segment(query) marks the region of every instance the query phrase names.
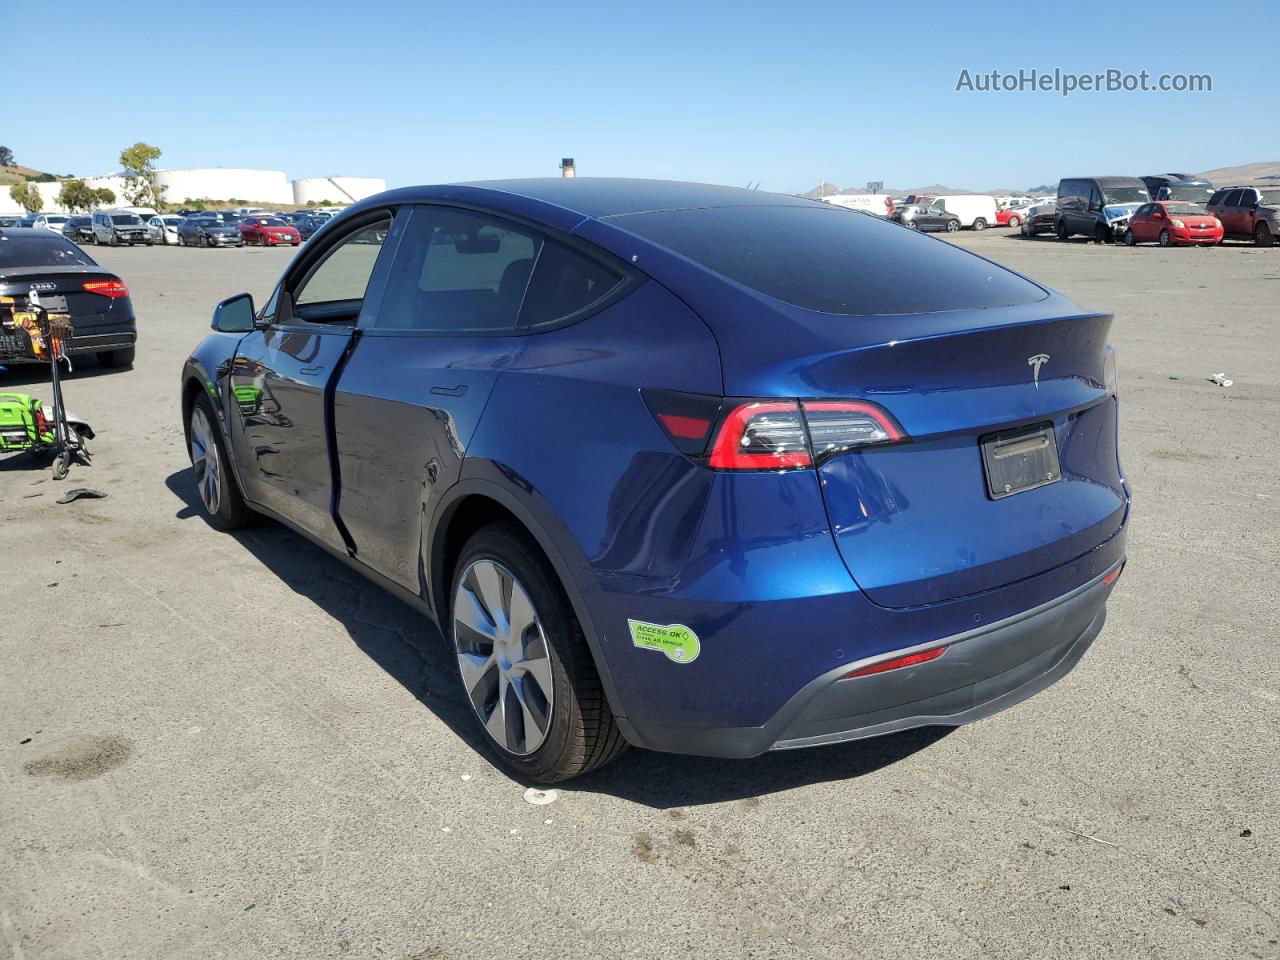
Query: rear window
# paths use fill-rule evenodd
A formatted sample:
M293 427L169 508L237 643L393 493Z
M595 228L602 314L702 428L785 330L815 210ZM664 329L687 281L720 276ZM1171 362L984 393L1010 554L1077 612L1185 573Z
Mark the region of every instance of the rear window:
M68 240L52 233L47 237L18 237L0 234L0 273L23 267L94 266L94 261Z
M1015 274L944 241L931 238L875 216L816 203L802 206L760 206L670 210L610 217L609 222L756 291L801 308L842 315L876 315L922 313L1023 304L1046 298L1046 292Z

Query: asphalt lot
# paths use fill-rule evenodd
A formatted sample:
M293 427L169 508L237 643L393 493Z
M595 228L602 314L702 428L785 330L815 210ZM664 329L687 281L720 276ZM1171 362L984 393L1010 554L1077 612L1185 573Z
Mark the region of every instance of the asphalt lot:
M1280 249L1139 249L1027 240L994 230L955 241L1116 315L1124 462L1136 496L1129 557L1102 637L1074 673L1033 700L979 724L731 763L634 752L540 806L484 758L439 636L413 613L291 533L269 525L232 538L212 531L197 513L177 407L180 363L206 330L214 301L243 289L265 297L292 250L93 249L130 284L142 329L136 368L121 374L85 364L64 384L69 407L95 425L94 464L59 484L25 455L0 460L0 516L7 585L0 642L0 947L10 958L546 958L598 957L1280 958L1280 483ZM56 505L61 488L97 486L110 498ZM28 372L0 374L0 390L48 391ZM1229 389L1207 382L1219 370L1235 381Z

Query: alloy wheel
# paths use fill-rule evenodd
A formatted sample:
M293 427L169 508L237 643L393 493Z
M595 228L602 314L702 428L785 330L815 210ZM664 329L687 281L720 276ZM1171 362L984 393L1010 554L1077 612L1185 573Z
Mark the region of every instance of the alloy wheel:
M497 562L484 558L474 561L461 576L453 601L454 639L461 678L470 703L489 736L508 753L523 757L533 753L543 744L550 728L555 697L552 667L546 635L528 592L511 571Z
M199 493L206 510L212 515L217 514L221 505L222 485L220 462L212 427L203 409L198 405L192 413L190 435L190 453Z

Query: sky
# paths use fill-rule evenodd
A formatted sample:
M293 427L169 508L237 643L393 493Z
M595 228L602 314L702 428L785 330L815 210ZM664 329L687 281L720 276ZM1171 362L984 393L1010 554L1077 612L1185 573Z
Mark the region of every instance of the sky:
M289 176L383 176L390 186L523 176L557 176L560 157L574 156L579 174L696 180L799 193L824 179L846 187L878 179L895 188L940 183L964 189L1027 188L1074 174L1143 174L1280 160L1275 85L1279 49L1268 32L1242 43L1238 24L1276 25L1275 1L1122 3L1112 2L777 2L452 2L284 0L107 4L77 0L0 0L9 51L20 37L39 54L0 61L0 138L20 163L59 174L95 175L116 171L120 149L140 139L162 148L161 167L256 167L285 170ZM960 76L1021 69L1211 74L1214 89L1203 93L999 92L956 91Z

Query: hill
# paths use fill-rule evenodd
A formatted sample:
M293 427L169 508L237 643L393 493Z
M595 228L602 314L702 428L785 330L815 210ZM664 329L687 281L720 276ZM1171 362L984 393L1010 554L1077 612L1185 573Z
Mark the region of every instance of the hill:
M1219 168L1202 172L1198 175L1216 185L1227 186L1234 184L1247 183L1264 178L1280 178L1280 161L1258 162Z

